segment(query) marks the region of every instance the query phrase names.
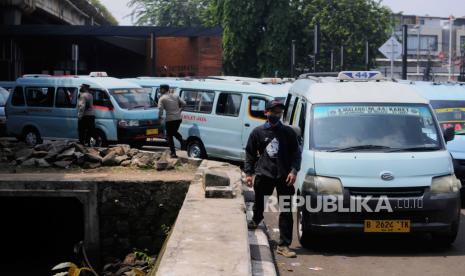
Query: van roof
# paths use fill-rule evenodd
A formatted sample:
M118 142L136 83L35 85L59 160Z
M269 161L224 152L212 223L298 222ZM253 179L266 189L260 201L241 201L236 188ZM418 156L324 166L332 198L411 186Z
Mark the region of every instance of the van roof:
M152 85L157 86L161 84L166 84L182 89L208 90L219 91L223 91L243 93L252 93L272 96L273 97L285 97L288 91L289 85L285 84L269 85L256 82L236 81L219 80L211 79L179 79L165 78L167 79L159 78L137 78L133 79L125 79L143 86L148 86Z
M429 102L416 93L409 85L391 82L317 82L313 80L303 79L296 81L290 90L293 93L299 94L305 97L312 103L422 103L426 104Z
M69 86L78 86L84 83L89 84L91 87L96 88L114 89L119 88L140 88L140 86L132 82L127 81L111 77L100 77L78 76L70 76L60 77L54 76L44 77L40 76L38 77L25 77L17 79L16 83L22 85L53 85L60 86L58 85Z
M410 85L423 97L429 100L465 100L465 84L461 83L438 83L426 82L423 81L419 82L410 82Z

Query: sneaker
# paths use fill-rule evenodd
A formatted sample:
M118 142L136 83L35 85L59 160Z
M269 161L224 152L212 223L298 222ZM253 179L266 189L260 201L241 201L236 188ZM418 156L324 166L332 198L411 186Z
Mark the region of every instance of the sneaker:
M178 158L178 156L174 153L173 153L169 155L171 156L169 157L174 158Z
M258 225L255 221L251 220L248 224L248 229L250 230L254 230L258 228Z
M290 250L288 246L278 246L277 249L277 253L287 258L295 258L297 255L294 251Z

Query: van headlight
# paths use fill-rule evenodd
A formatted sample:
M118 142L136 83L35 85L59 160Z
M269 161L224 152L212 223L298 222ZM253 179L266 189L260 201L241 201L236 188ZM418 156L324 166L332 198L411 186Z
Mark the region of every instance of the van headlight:
M305 178L303 185L303 190L314 193L318 194L327 195L343 195L343 186L341 182L338 178L324 177L320 176L308 175Z
M140 124L138 120L119 120L118 123L119 126L122 127L138 127Z
M456 175L450 175L446 176L434 177L432 180L431 188L431 192L435 194L446 193L454 193L459 191L461 187L461 183L460 182L455 176Z

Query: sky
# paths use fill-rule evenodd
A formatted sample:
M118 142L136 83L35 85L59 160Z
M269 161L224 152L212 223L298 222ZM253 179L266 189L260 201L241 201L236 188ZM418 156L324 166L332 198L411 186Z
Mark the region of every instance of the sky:
M425 15L447 17L450 15L454 15L456 17L465 17L465 0L382 0L382 4L391 8L395 12L403 12L404 14ZM121 24L119 25L132 25L131 17L128 15L132 12L127 6L128 0L100 0Z

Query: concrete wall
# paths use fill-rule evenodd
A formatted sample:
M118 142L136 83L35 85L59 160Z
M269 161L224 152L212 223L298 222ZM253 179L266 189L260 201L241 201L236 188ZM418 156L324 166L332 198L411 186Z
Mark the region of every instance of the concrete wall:
M222 70L222 39L218 37L180 38L169 37L165 38L156 38L156 74L159 76L197 76L220 75Z
M108 177L55 174L51 175L43 174L17 174L13 175L2 175L0 181L0 196L13 197L61 197L76 198L83 204L85 247L97 267L104 262L108 262L123 258L135 248L142 250L148 249L150 253L156 254L160 249L165 237L165 232L174 222L183 202L189 186L189 181L121 181Z

